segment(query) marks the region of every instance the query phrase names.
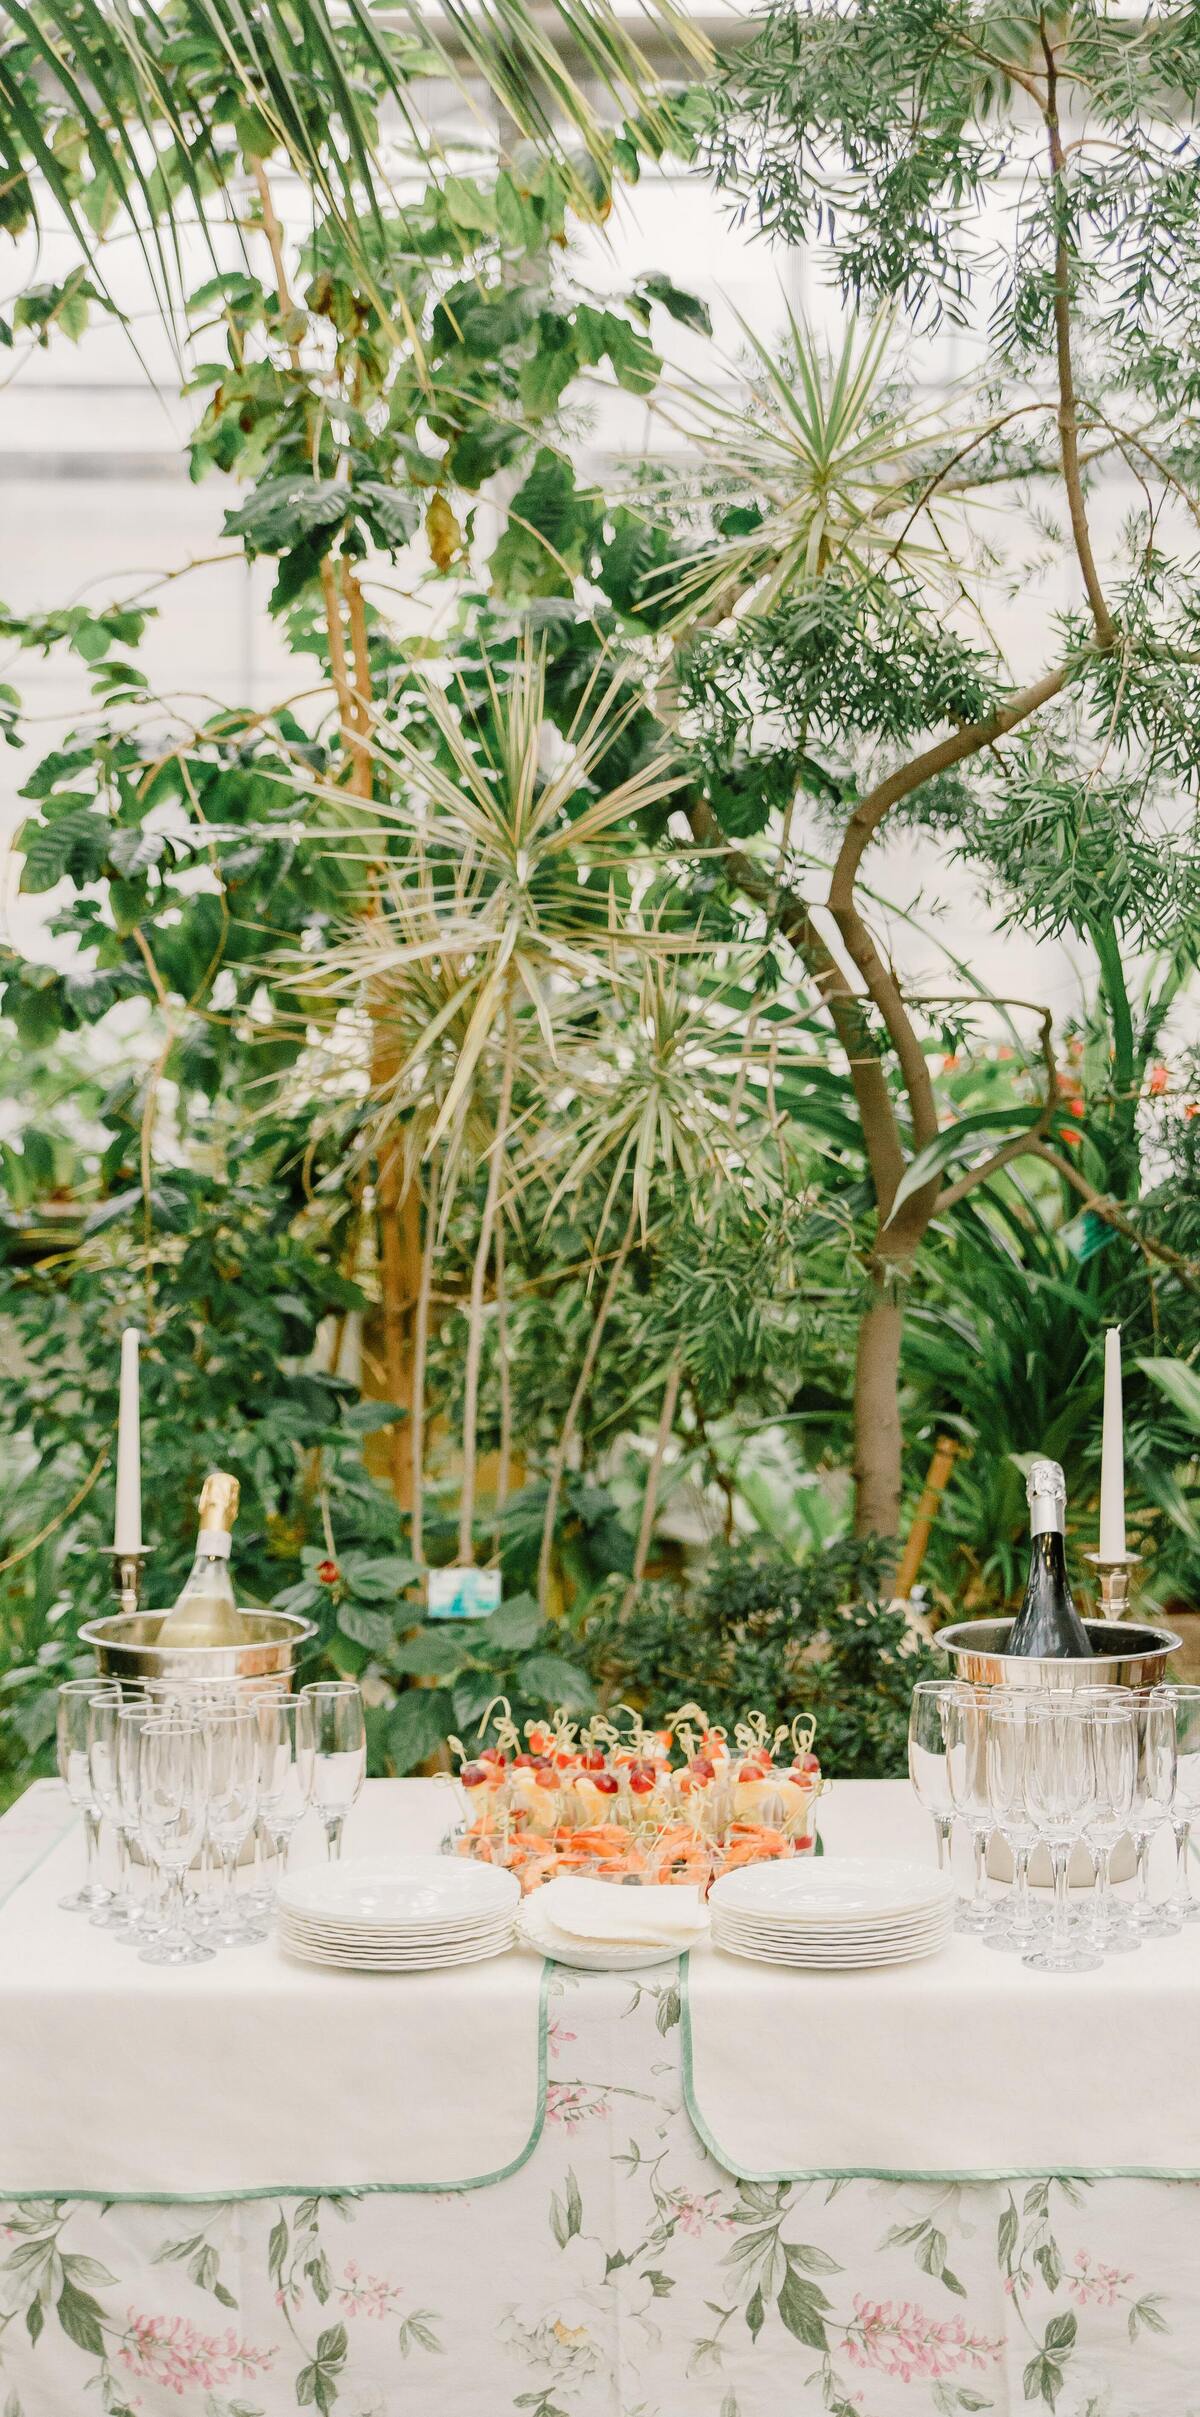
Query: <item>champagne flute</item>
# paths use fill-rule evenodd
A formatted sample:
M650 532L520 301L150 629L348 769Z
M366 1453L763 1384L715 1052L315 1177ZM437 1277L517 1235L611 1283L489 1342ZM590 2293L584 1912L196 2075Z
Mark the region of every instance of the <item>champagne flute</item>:
M916 1798L933 1820L939 1870L944 1869L955 1815L947 1768L946 1706L957 1684L951 1680L922 1680L913 1689L908 1735L908 1770Z
M154 1965L183 1966L213 1960L214 1950L193 1937L185 1920L184 1878L205 1833L208 1745L198 1723L185 1717L148 1718L139 1735L137 1753L140 1837L164 1882L164 1916L162 1930L138 1951L140 1959Z
M120 1703L120 1688L100 1686L94 1676L66 1681L57 1690L56 1735L58 1768L72 1806L82 1814L85 1840L85 1878L78 1891L59 1900L62 1910L92 1914L108 1906L113 1893L99 1877L99 1849L101 1810L96 1797L90 1766L88 1732L89 1709L94 1699L103 1696Z
M1135 1840L1138 1887L1133 1916L1143 1936L1171 1936L1183 1926L1177 1904L1155 1905L1150 1896L1149 1853L1155 1835L1173 1819L1178 1780L1176 1716L1171 1689L1152 1693L1138 1701L1134 1715L1138 1742L1138 1764L1129 1829Z
M141 1730L155 1714L151 1702L145 1697L123 1703L117 1717L116 1755L117 1783L129 1850L138 1836L140 1805L138 1786L138 1758ZM135 1944L155 1934L162 1926L154 1868L146 1856L136 1863L130 1851L127 1858L128 1904L125 1923L120 1935L126 1944ZM141 1872L141 1884L134 1876Z
M1103 1700L1092 1707L1096 1764L1096 1802L1084 1836L1093 1863L1095 1882L1091 1921L1086 1930L1090 1943L1104 1952L1130 1952L1141 1944L1140 1928L1113 1896L1110 1868L1113 1850L1129 1829L1137 1774L1137 1734L1132 1697L1123 1700Z
M300 1699L296 1694L272 1693L260 1695L256 1703L260 1756L260 1784L259 1807L261 1825L276 1861L278 1879L286 1875L292 1836L306 1808L305 1784L297 1747L297 1721Z
M988 1715L985 1699L970 1686L956 1683L945 1707L947 1777L954 1815L968 1832L972 1843L974 1874L971 1898L959 1904L954 1926L958 1932L981 1935L991 1928L995 1917L987 1895L986 1851L994 1820L987 1784L986 1746Z
M1200 1903L1192 1892L1190 1878L1190 1842L1192 1829L1200 1810L1200 1685L1175 1684L1154 1689L1155 1696L1174 1704L1177 1752L1177 1781L1173 1823L1176 1848L1176 1878L1174 1902L1182 1922L1200 1921Z
M988 1708L985 1747L987 1789L995 1826L1013 1856L1014 1878L1008 1919L1001 1918L984 1934L984 1944L997 1951L1024 1953L1038 1942L1041 1924L1030 1898L1028 1867L1038 1834L1029 1809L1026 1785L1026 1764L1029 1733L1027 1691L1015 1689L1009 1698L994 1690L995 1700Z
M87 1708L87 1744L89 1773L95 1802L101 1818L109 1822L116 1844L116 1890L91 1914L92 1925L108 1929L118 1937L127 1936L130 1928L129 1847L131 1825L127 1803L121 1792L118 1759L119 1724L124 1712L119 1690L101 1688L89 1696Z
M222 1874L221 1902L205 1934L217 1947L234 1947L260 1942L266 1935L266 1928L254 1921L237 1897L236 1874L239 1855L254 1828L258 1805L259 1767L259 1731L255 1707L245 1702L212 1709L204 1722L208 1748L207 1835L217 1853Z
M1031 1818L1049 1853L1054 1881L1053 1927L1049 1943L1024 1954L1025 1966L1047 1972L1080 1972L1098 1968L1103 1958L1084 1940L1072 1940L1069 1901L1069 1867L1071 1850L1096 1813L1095 1710L1066 1700L1043 1698L1030 1706L1026 1756L1026 1795Z
M328 1860L340 1859L345 1817L361 1792L366 1770L365 1720L362 1693L354 1682L318 1682L302 1688L296 1718L296 1755L307 1801L316 1810L325 1828Z

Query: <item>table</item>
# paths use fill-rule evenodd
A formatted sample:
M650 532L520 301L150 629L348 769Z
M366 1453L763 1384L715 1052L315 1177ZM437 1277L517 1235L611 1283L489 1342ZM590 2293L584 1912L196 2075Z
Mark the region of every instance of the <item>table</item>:
M637 1976L551 1974L544 2124L521 2169L487 2188L417 2194L326 2192L201 2203L31 2198L0 2203L0 2411L3 2417L278 2417L302 2407L333 2417L728 2417L957 2417L957 2412L1054 2409L1059 2417L1200 2417L1200 2183L1043 2178L1023 2184L875 2180L739 2183L703 2145L685 2104L681 1977L669 1964ZM865 1782L834 1788L823 1810L828 1851L929 1851L926 1831L903 1785ZM0 1895L35 1844L54 1797L43 1785L0 1823ZM311 2088L343 2087L335 2027ZM795 2047L821 2090L821 2038L801 2035ZM376 1783L417 1816L422 1783ZM196 2077L221 2121L220 2069ZM397 2074L397 2089L422 2087L422 2077Z

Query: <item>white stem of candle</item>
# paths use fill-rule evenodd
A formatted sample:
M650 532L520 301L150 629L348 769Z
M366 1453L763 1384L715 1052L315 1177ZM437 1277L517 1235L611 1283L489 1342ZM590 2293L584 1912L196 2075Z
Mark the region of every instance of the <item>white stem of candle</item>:
M119 1554L139 1554L142 1550L139 1383L139 1334L132 1328L122 1334L117 1449L114 1549Z
M1126 1551L1120 1328L1111 1328L1106 1331L1100 1504L1099 1559L1109 1562L1122 1558Z

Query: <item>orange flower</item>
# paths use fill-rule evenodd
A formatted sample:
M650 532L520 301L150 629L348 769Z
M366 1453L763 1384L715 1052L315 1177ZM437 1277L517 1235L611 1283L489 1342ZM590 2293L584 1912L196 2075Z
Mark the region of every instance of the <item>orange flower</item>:
M1147 1087L1151 1096L1159 1096L1167 1091L1169 1084L1169 1071L1167 1065L1161 1061L1154 1064L1151 1068Z
M332 1586L338 1582L341 1573L335 1560L327 1559L317 1565L315 1574L318 1581L327 1586Z

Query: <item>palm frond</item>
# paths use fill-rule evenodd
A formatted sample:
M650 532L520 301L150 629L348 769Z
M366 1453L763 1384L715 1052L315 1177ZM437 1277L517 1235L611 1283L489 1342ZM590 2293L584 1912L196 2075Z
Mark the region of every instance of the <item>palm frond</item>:
M893 310L884 310L867 323L850 320L836 349L826 348L787 303L782 346L772 347L736 313L751 359L726 398L706 379L678 377L664 389L654 406L700 458L700 477L689 471L680 483L680 503L710 512L718 526L690 554L648 575L645 592L676 625L697 618L711 620L747 605L766 613L782 594L825 577L870 578L890 562L939 588L960 578L938 529L931 544L910 529L925 516L921 495L931 463L950 458L958 438L951 414L959 397L916 406L893 395ZM732 505L742 526L720 528Z

